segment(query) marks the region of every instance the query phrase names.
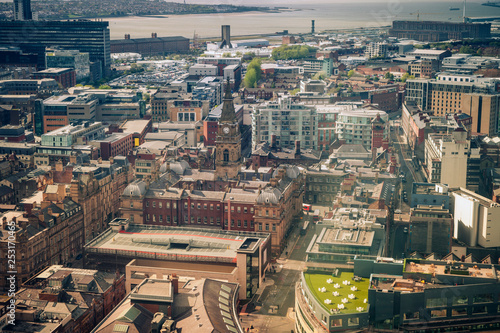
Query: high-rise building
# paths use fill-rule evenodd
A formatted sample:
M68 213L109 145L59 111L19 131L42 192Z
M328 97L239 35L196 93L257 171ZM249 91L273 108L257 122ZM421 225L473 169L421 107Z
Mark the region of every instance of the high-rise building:
M451 134L430 134L425 142L425 164L427 172L427 176L428 182L435 183L442 183L452 187L466 187L467 175L467 168L468 156L470 148L470 142L467 138L467 133L463 130L457 129Z
M276 139L275 146L283 148L295 148L295 141L300 141L300 147L303 149L318 149L318 121L316 108L307 106L301 103L294 103L290 97L282 97L277 101L272 101L256 106L254 109L252 121L252 148L254 149L260 142L266 142L273 144L271 140L274 134Z
M14 0L14 16L15 20L23 21L24 20L32 20L31 1L32 0Z
M38 54L38 65L40 69L45 68L45 47L56 47L67 50L76 50L89 53L89 60L92 62L100 62L102 70L105 75L109 74L111 61L110 54L110 39L109 22L81 20L75 21L29 21L0 21L0 45L16 46L20 48L23 52L34 53Z

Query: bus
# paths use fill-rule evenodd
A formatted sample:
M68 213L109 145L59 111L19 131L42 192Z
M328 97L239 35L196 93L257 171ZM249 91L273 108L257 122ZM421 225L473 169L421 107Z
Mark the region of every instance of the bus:
M315 209L317 210L314 210L313 217L313 221L315 224L318 220L319 222L320 217L320 213L319 209Z
M310 222L307 219L306 221L305 219L304 224L300 231L300 235L306 235L307 231L307 229L309 225Z
M310 212L311 210L312 205L308 204L303 204L303 211L306 212Z

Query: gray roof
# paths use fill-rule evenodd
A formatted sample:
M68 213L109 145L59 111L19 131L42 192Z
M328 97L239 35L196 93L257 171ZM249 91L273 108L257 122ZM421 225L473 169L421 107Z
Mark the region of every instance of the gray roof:
M281 199L282 195L281 191L277 188L273 187L270 187L266 188L261 192L257 198L257 203L268 203L275 204L279 203L280 199Z
M135 180L135 181L129 184L125 189L123 193L123 196L132 196L130 197L137 196L143 196L146 192L146 185L144 181L140 180Z

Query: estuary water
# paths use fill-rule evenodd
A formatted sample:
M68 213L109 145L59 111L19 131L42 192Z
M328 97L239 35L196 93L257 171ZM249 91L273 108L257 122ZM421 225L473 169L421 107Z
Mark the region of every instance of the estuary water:
M127 17L103 19L110 22L111 39L123 39L125 34L130 34L132 38L150 37L152 32L156 32L160 36L183 36L191 39L195 33L201 37L219 37L221 33L221 25L231 25L231 35L246 35L278 32L288 30L289 34L311 32L311 20L315 20L316 32L326 30L379 27L389 26L393 20L421 20L463 21L463 2L455 0L435 2L427 1L413 2L406 0L369 1L364 0L345 2L337 2L330 0L311 0L307 1L293 0L277 0L273 1L255 0L246 1L238 0L186 0L187 3L229 3L237 5L252 5L289 7L289 10L281 10L277 12L253 12L226 14L180 15L169 15L165 17ZM466 17L485 17L500 16L500 8L482 6L480 2L467 2L466 9ZM450 10L451 6L461 10Z

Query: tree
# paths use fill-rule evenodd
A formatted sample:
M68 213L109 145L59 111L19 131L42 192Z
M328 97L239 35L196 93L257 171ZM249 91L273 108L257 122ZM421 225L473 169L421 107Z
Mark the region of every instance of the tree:
M355 72L352 68L348 73L347 75L349 79L350 78L355 74Z
M409 79L413 79L416 77L413 75L408 74L410 73L406 73L402 76L401 81L403 82L407 82L405 81Z
M104 85L100 85L98 89L113 89L108 85L102 84Z
M393 80L394 80L394 75L392 73L388 72L386 72L384 77L386 78L384 79Z
M257 58L254 58L249 64L247 67L247 71L252 69L255 70L256 76L257 81L260 80L262 71L261 68L261 59Z
M233 55L229 52L224 52L222 56L222 57L227 58L231 57Z
M310 53L316 50L316 48L311 47L304 45L283 45L279 47L272 50L272 59L277 60L302 59L308 57Z
M147 104L148 103L150 102L150 94L148 93L145 93L143 94L143 98Z
M253 68L249 68L251 69L247 70L244 80L245 87L249 88L253 88L256 87L257 79L257 74L255 69Z
M320 71L316 73L312 78L314 80L322 80L326 78L326 72L324 71Z

